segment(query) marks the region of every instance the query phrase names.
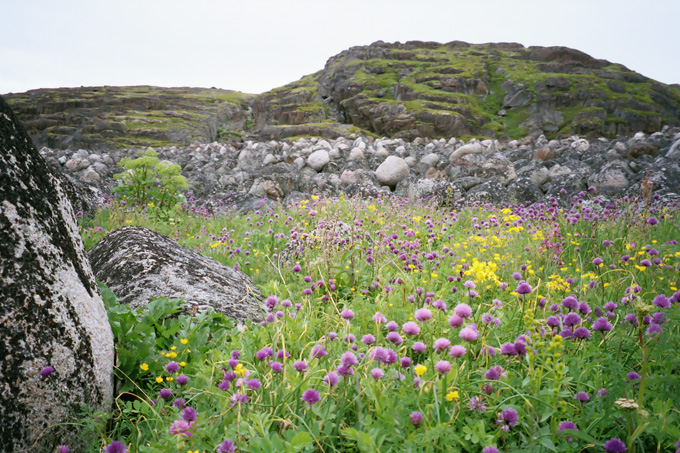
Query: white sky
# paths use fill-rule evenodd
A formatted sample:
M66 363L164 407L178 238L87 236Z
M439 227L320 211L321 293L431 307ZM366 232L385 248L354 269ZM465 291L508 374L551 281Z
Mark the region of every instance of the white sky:
M0 0L0 93L19 92L38 88L107 85L143 85L213 87L258 93L280 86L321 69L328 58L351 46L366 45L378 40L388 42L414 40L446 42L457 40L473 43L496 42L518 42L525 45L560 45L578 49L596 57L623 64L632 70L665 83L680 83L680 0L465 0L296 0Z

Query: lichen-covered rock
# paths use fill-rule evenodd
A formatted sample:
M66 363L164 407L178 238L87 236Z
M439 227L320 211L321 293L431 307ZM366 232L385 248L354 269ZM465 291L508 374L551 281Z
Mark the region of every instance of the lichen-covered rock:
M325 149L320 149L310 154L306 161L307 165L315 170L315 171L320 172L326 164L330 163L330 156L329 152ZM327 144L329 142L323 141Z
M145 306L154 297L180 298L200 312L212 308L240 321L261 319L260 293L248 276L180 245L163 235L141 227L124 227L110 233L90 250L89 255L96 277L110 288L120 301L136 309Z
M422 200L429 203L434 206L447 205L452 205L463 198L465 194L463 187L458 184L440 180L432 179L421 179L409 185L408 190L408 197L410 201L418 201Z
M75 429L65 423L74 422L71 411L86 403L92 408L107 410L110 406L113 394L112 377L114 355L113 338L107 315L86 255L70 203L61 186L6 103L0 98L0 225L0 337L0 419L0 449L5 452L24 451L53 451L57 443L67 443L77 452L83 441ZM54 369L53 383L41 378L41 370L49 365Z

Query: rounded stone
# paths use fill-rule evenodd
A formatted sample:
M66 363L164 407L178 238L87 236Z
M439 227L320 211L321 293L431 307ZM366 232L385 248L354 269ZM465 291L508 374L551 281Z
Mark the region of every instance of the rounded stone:
M319 150L315 151L309 155L306 162L309 167L313 168L317 172L321 171L326 164L330 161L330 156L328 150L322 149L324 150Z
M409 166L402 158L394 156L388 156L382 164L376 169L376 175L381 185L385 185L393 187L400 181L409 175Z

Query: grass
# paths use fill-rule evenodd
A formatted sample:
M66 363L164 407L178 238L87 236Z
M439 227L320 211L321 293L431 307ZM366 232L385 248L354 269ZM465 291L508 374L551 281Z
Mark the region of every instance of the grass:
M570 198L533 206L460 205L444 207L395 199L312 199L293 206L242 214L224 208L215 213L194 205L160 216L153 208L123 206L113 200L80 226L88 249L111 230L128 224L148 227L174 238L181 244L248 274L266 297L265 324L249 323L239 329L221 315L176 315L180 303L160 299L146 312L133 313L115 303L115 297L104 290L123 361L117 370L124 392L117 396L111 426L92 451L117 439L136 452L213 451L229 439L241 451L443 451L476 452L493 445L504 451L601 451L604 443L618 437L630 451L671 451L680 434L680 361L675 350L680 339L678 205L639 210L626 199L604 207L593 194L582 194L569 206ZM166 400L158 396L163 388L173 392ZM573 423L577 430L563 430L565 422Z

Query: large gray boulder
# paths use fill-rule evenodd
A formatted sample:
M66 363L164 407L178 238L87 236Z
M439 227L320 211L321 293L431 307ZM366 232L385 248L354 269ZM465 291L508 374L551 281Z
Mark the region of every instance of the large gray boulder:
M382 164L377 169L375 173L378 180L382 185L393 187L401 180L408 176L410 169L407 163L402 158L395 156L388 156Z
M58 179L54 176L7 104L0 97L0 249L0 368L0 449L4 452L27 451L53 451L58 443L69 444L74 452L83 448L83 439L72 423L76 421L71 414L85 403L95 410L109 410L113 396L112 375L114 360L113 337L104 305L87 258L74 216L74 211ZM51 377L41 379L41 371L50 366L55 371Z
M201 311L211 308L228 316L240 321L261 319L260 293L247 275L182 246L165 236L145 228L137 227L124 227L110 233L90 250L89 255L95 275L124 303L135 309L146 306L154 296L183 299L192 308Z

